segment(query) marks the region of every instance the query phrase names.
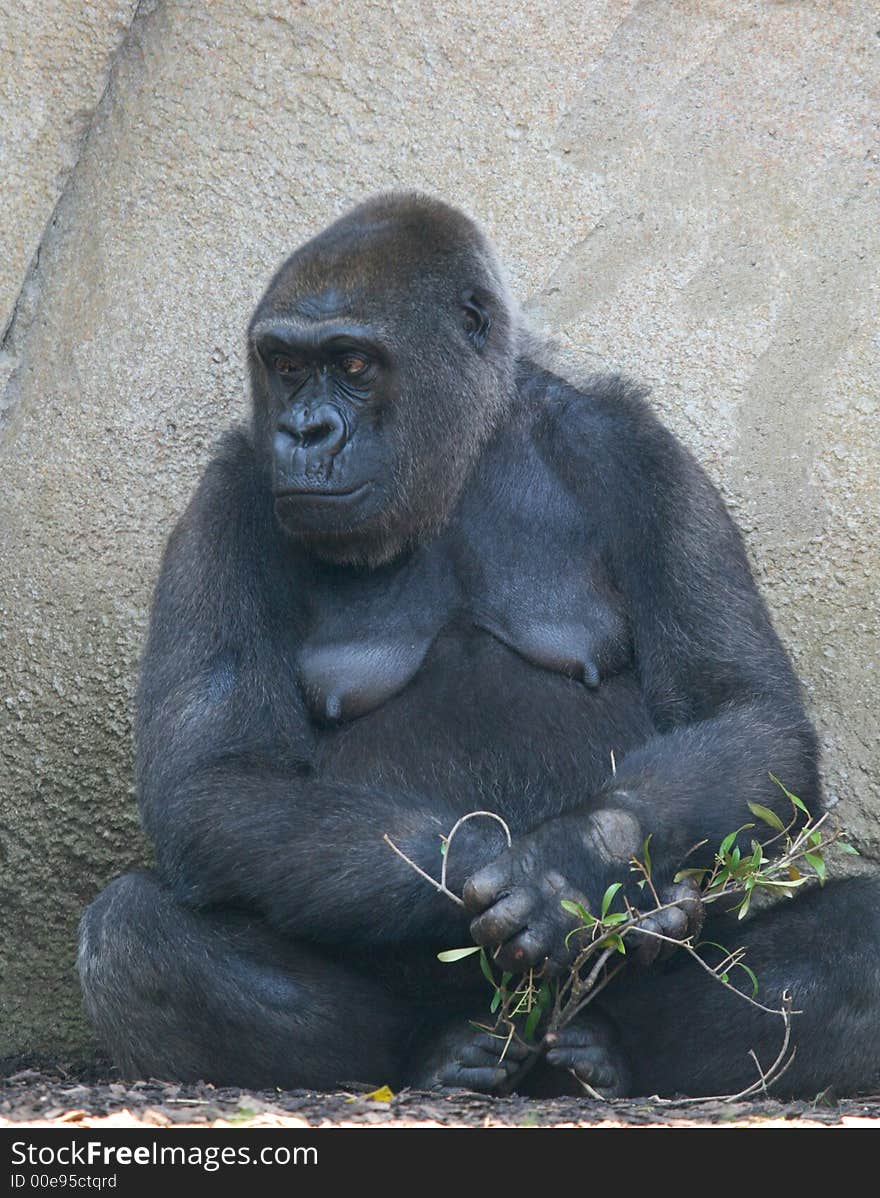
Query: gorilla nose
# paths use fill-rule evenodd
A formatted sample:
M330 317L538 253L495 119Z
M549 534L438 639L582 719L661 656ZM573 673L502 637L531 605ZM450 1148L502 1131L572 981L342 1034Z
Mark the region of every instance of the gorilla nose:
M323 457L334 457L343 447L347 438L347 429L342 416L337 409L330 405L322 405L314 409L301 408L285 414L279 422L279 429L293 440L296 449L312 452Z

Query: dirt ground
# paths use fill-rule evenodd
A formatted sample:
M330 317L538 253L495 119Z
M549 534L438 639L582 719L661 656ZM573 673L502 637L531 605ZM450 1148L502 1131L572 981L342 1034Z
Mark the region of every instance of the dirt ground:
M56 1066L50 1069L20 1068L0 1076L0 1127L231 1127L235 1128L376 1126L391 1127L607 1127L611 1126L740 1127L880 1127L880 1094L839 1101L827 1093L815 1102L782 1102L770 1099L733 1103L715 1101L662 1103L655 1099L633 1099L608 1102L570 1098L543 1100L515 1097L496 1099L462 1091L440 1095L406 1090L388 1100L347 1092L325 1094L308 1091L251 1091L200 1084L178 1085L153 1080L125 1083L87 1068Z

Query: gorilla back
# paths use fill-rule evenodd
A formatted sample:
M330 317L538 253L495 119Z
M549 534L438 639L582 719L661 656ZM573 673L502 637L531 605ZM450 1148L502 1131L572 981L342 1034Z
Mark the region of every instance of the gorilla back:
M349 1080L498 1090L518 1067L469 1021L485 1017L486 992L478 970L437 966L436 951L475 939L507 970L565 968L571 920L559 903L566 896L595 907L613 880L638 904L627 864L650 834L655 884L672 905L655 928L673 940L697 929L701 912L672 879L694 843L713 845L748 820L749 801L786 813L771 770L815 812L820 804L816 743L795 678L752 580L740 536L703 471L653 416L638 389L614 377L576 387L535 363L493 252L468 217L426 196L392 193L366 202L294 253L274 277L248 328L253 421L228 433L167 545L154 602L137 703L137 783L143 820L156 846L156 871L119 878L96 899L82 920L79 965L88 1013L124 1073L257 1086L331 1087ZM588 1083L608 1093L722 1093L754 1078L749 1049L766 1062L778 1049L778 1022L710 983L684 959L651 965L652 940L529 1076L540 1092ZM766 992L793 990L801 1050L782 1083L793 1093L865 1088L877 1081L878 907L874 885L842 884L749 922L748 937ZM509 849L494 820L467 822L449 854L448 885L466 900L463 910L430 887L382 840L385 833L428 874L438 874L443 836L461 815L482 808L501 814L514 836Z

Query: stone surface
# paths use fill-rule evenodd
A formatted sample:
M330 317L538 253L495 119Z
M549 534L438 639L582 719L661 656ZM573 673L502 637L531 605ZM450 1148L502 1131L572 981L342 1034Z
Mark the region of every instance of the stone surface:
M877 489L878 343L880 6L863 0L786 3L690 0L667 4L590 0L500 5L493 21L464 0L282 3L140 3L124 38L133 5L52 6L73 23L37 39L40 5L2 24L4 130L28 129L28 112L55 111L36 146L13 145L14 168L4 183L12 251L3 257L0 300L15 315L2 347L11 375L0 399L0 1006L0 1053L77 1051L88 1043L72 972L77 914L105 881L144 856L131 794L131 693L161 546L222 428L244 413L243 326L272 269L290 249L360 197L386 187L422 187L472 211L495 241L534 323L557 332L565 351L592 368L617 367L651 382L657 407L707 466L734 510L822 731L829 791L862 846L880 853L877 712Z
M137 0L107 0L86 4L60 0L49 4L33 0L0 3L0 174L5 214L0 231L0 340L11 321L24 282L59 197L79 155L83 141L107 81L111 63L134 15ZM0 386L15 366L13 357L0 355Z

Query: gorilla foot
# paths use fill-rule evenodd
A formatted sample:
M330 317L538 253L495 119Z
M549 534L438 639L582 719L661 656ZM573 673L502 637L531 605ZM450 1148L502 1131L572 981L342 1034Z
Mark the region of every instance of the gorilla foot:
M426 1055L409 1081L409 1085L421 1089L467 1089L486 1094L497 1094L511 1081L530 1052L528 1047L514 1040L508 1042L505 1036L478 1030L474 1025L464 1022L457 1022L449 1027L429 1045Z
M630 1072L613 1027L604 1017L596 1013L581 1018L557 1032L548 1034L544 1042L547 1049L544 1059L546 1065L528 1086L528 1094L545 1097L583 1094L593 1091L603 1098L623 1097L630 1092Z

